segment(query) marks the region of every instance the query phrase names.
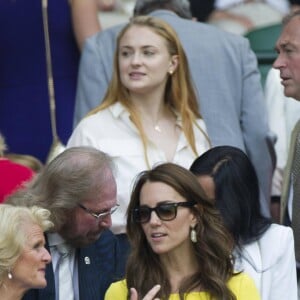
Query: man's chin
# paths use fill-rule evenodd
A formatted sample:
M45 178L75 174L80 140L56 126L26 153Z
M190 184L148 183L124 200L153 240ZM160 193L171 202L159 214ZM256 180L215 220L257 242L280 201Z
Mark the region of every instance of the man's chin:
M299 101L300 99L300 92L294 91L296 90L290 87L285 87L284 92L284 94L286 97L293 98Z
M88 242L86 243L94 243L95 242L100 238L101 234L96 234L98 235L87 236L85 240Z
M89 235L82 237L72 238L72 239L68 241L73 247L78 248L86 247L94 243L100 238L101 234L97 234L99 235Z

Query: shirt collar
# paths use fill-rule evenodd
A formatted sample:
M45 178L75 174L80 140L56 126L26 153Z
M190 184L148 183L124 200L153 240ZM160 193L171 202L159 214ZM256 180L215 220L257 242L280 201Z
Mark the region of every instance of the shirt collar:
M129 116L129 112L127 110L120 102L117 102L113 104L109 107L109 109L111 112L114 118L120 118L120 116L124 114L125 115Z
M65 243L65 241L61 236L60 234L56 233L49 233L47 234L48 242L50 247L55 246L59 244Z
M149 15L154 16L170 15L174 16L178 18L180 17L174 12L170 10L166 9L158 9L154 11L149 14Z

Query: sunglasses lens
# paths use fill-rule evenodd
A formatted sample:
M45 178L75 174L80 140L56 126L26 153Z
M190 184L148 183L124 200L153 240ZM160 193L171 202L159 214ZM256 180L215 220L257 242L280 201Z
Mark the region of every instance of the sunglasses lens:
M140 206L140 207L133 210L133 218L134 222L139 223L144 223L149 222L151 216L151 212L154 211L160 219L164 221L168 221L172 220L176 218L177 206L176 204L172 203L168 203L164 204L161 204L154 208L152 208L145 206Z
M158 206L157 205L156 211L158 215L161 220L165 220L166 221L174 219L176 216L176 206L173 205L175 204L162 204Z
M150 217L151 211L148 207L140 207L133 210L133 218L135 222L139 223L143 223L148 222Z

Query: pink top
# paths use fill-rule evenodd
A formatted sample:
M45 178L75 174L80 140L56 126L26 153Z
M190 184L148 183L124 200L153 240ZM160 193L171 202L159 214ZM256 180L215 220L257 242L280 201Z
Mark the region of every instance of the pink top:
M31 179L35 173L30 168L14 162L8 159L4 158L0 158L0 203L4 202L6 196L10 195L12 193L22 186L23 183Z

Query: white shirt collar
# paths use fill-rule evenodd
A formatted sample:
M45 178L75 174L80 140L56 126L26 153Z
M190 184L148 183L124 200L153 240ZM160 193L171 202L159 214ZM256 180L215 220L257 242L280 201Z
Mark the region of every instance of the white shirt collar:
M56 233L49 233L47 234L48 242L50 247L55 246L59 244L65 243L65 241L61 236L60 234Z

